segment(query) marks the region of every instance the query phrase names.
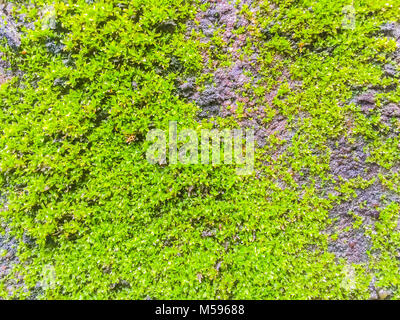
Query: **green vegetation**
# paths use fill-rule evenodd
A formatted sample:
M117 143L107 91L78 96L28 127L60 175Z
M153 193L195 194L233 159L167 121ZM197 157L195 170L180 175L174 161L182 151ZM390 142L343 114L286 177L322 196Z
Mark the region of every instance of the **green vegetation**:
M29 237L33 242L21 242L18 255L21 261L0 285L0 297L63 299L195 299L367 299L370 295L368 287L375 276L377 288L390 290L392 299L400 299L399 253L400 243L399 204L386 199L374 226L363 227L363 218L351 213L354 229L364 228L372 241L368 263L352 264L354 285L344 285L349 278L349 263L328 251L328 244L339 236L328 231L332 223L329 213L336 206L357 196L357 192L379 181L394 193L400 194L399 174L392 170L400 161L399 139L382 120L379 107L366 116L350 99L370 87L383 88L380 101L400 102L400 89L389 90L399 79L384 76L383 65L391 62L396 43L378 32L383 22L400 20L400 2L396 0L366 0L353 2L357 16L355 30L343 28L342 8L350 3L341 0L257 1L259 9L256 13L244 6L240 12L253 23L234 32L248 37L241 53L244 58L258 52L257 67L262 78L243 87L239 94L255 98L256 106L266 106L262 120L267 128L277 114L287 118L286 128L295 135L290 140L271 134L266 147L257 149L256 174L239 177L232 166L176 165L156 166L146 162L146 133L153 128L167 129L169 120L177 120L180 128L238 127L240 121L247 116L245 104L236 109L237 117L198 119L199 107L178 96L177 87L185 77L196 75L199 87L212 80L212 74L201 74L204 67L201 52L215 50L212 68L229 67L231 56L221 50L227 45L219 34L212 36L213 48L201 42L202 34L187 35L187 21L195 20L196 10L206 10L206 6L183 0L145 0L57 1L53 5L56 15L57 28L45 27L48 22L41 10L46 1L35 1L35 5L20 8L35 25L34 30L26 29L19 49L15 51L3 44L4 57L19 74L0 87L0 185L6 196L0 216L18 238ZM341 137L353 142L363 138L369 162L379 165L382 171L370 181L359 177L347 179L333 175L330 169L331 143ZM56 285L39 290L47 265L55 269ZM22 275L25 288L17 287L10 293L5 282ZM264 97L275 88L278 92L271 103ZM295 88L293 80L302 84ZM53 46L62 48L54 53Z

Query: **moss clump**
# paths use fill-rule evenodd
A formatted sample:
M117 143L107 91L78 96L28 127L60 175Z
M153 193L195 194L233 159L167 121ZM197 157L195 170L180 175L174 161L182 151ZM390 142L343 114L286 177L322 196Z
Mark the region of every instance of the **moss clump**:
M370 233L373 243L370 264L354 264L351 269L328 250L328 243L335 239L325 232L330 225L329 212L336 204L355 196L357 190L369 187L372 182L361 178L341 179L330 172L328 142L343 136L349 140L362 138L367 140L372 162L389 169L398 164L397 138L384 139L385 129L379 123L379 115L367 117L350 100L359 89L370 86L389 87L398 81L383 76L382 63L390 62L394 42L378 34L379 26L386 21L400 19L396 0L354 2L358 20L354 30L343 28L342 10L348 1L255 1L256 13L243 6L240 13L252 23L235 32L250 37L242 50L242 58L258 52L260 80L244 87L243 94L256 98L256 104L266 106L265 127L279 114L295 134L288 142L272 134L265 148L257 149L257 174L245 177L237 176L234 168L227 166L180 165L154 166L146 161L146 134L152 128L166 129L172 119L182 128L233 127L246 116L244 104L239 118L197 120L198 106L182 99L177 92L177 83L190 74L201 80L203 65L201 50L208 49L195 34L188 36L186 22L194 19L197 10L206 10L207 6L181 0L87 1L54 1L55 25L48 26L48 19L41 14L46 2L38 1L21 8L35 24L34 30L25 30L18 52L4 46L7 59L21 75L2 85L0 92L0 184L7 197L7 207L0 213L17 237L29 236L35 243L19 243L20 262L6 280L22 275L26 289L6 290L4 280L0 285L2 297L72 299L143 299L147 296L158 299L318 299L369 298L368 287L374 275L382 288L391 288L393 297L398 297L398 263L394 246L400 244L395 223L400 208L390 201L381 211L381 219ZM228 68L230 56L220 51L226 45L219 34L223 28L213 36L216 66ZM383 174L380 181L398 191L398 176ZM45 283L48 265L54 270L55 283L37 290L37 283ZM272 102L263 97L277 87L277 94ZM290 81L301 81L301 87L294 89ZM399 93L388 94L394 102ZM329 185L340 192L328 192ZM275 156L282 145L285 151ZM290 77L281 77L288 70Z

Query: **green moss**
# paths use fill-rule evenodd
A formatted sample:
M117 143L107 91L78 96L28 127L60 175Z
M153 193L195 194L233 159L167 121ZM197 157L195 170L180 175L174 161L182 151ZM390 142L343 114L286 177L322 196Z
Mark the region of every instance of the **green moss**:
M148 296L158 299L323 299L368 298L368 286L374 273L380 287L392 289L394 298L399 298L398 262L394 248L398 248L398 204L392 203L381 209L380 220L370 234L373 244L369 265L349 266L328 251L329 235L325 232L330 225L329 212L336 204L356 196L356 190L369 187L375 181L335 179L330 172L328 143L344 135L349 140L361 138L368 140L369 160L389 170L398 160L398 138L386 139L387 129L380 121L380 114L367 117L349 101L358 87L377 86L386 87L395 81L382 77L382 63L386 63L394 49L393 41L377 36L376 31L383 22L399 19L398 1L354 1L357 17L355 31L342 27L342 9L349 1L260 1L260 10L255 14L244 5L241 13L255 23L235 32L250 37L241 53L243 58L257 51L261 78L254 86L246 85L240 93L257 99L257 106L265 106L267 116L263 120L267 126L277 114L283 115L295 133L290 144L272 134L265 148L257 150L257 175L242 177L236 175L234 168L221 166L153 166L146 161L144 137L151 128L167 129L169 120L177 120L180 128L211 128L213 120L221 128L238 126L234 117L197 122L198 107L177 96L176 85L184 76L196 74L199 88L212 81L212 73L203 74L201 50L207 50L219 67L229 67L231 56L223 54L222 30L218 30L212 40L215 52L199 42L198 33L188 37L185 22L195 18L195 6L189 1L171 0L97 1L92 4L80 1L54 2L58 29L43 29L39 18L35 30L26 30L19 52L4 48L7 58L23 75L2 85L0 92L0 154L1 185L7 194L7 208L0 213L16 236L28 235L34 239L36 246L21 243L19 253L21 262L7 278L22 274L28 291L16 290L13 296L23 298L30 296L38 282L43 282L47 265L55 269L56 284L39 293L39 298L106 299L142 299ZM392 190L399 190L397 175L379 177ZM65 45L60 53L52 54L45 45L49 40ZM338 195L320 193L329 182L335 185ZM26 9L33 22L40 16L36 8ZM275 89L279 92L270 104L264 96ZM236 109L239 120L245 117L245 106ZM399 102L398 90L386 95ZM163 29L164 22L173 22L174 27ZM292 86L293 80L302 81L299 89ZM1 284L1 297L10 298ZM355 229L360 227L360 219L356 217ZM354 128L349 129L349 119L355 122ZM299 183L298 176L306 177L303 184ZM42 1L36 1L37 8L46 4ZM205 11L207 3L197 8Z

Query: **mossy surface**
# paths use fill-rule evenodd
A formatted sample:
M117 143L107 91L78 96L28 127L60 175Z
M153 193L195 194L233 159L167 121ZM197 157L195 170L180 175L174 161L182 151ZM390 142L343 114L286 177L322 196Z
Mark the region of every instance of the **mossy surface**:
M2 53L15 75L0 87L0 181L3 198L1 220L19 241L19 262L0 282L0 295L4 298L74 299L317 299L367 299L371 297L400 298L399 250L400 246L399 209L399 139L400 95L397 75L399 59L397 23L400 19L400 1L353 1L355 24L348 25L353 16L343 15L350 1L189 1L179 0L79 1L55 1L50 8L43 0L19 4L14 16L22 15L35 26L21 27L21 44L16 50L3 40ZM146 161L146 135L152 128L167 129L169 121L178 121L178 128L255 128L257 137L256 170L251 176L238 176L234 166L190 165L153 165ZM49 268L54 276L48 280Z

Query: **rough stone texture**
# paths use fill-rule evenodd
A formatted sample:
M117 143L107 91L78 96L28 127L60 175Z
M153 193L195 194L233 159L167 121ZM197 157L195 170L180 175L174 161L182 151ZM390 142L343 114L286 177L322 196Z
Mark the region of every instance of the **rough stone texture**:
M18 259L16 255L18 244L14 238L10 237L7 229L3 226L2 226L6 231L4 235L0 234L0 281L4 281L5 278L9 273L14 264L18 263ZM16 49L20 46L20 37L17 30L17 26L11 17L11 13L13 5L10 3L6 4L0 4L0 39L6 39L8 44L11 48ZM12 75L9 69L10 66L7 61L0 59L0 86L1 85L10 79ZM0 210L3 210L5 203L5 196L0 192ZM6 287L10 295L14 289L12 283L6 283ZM0 58L4 55L0 52Z
M400 105L392 103L390 103L384 108L382 112L383 120L389 120L392 118L400 118Z
M329 229L329 233L339 232L338 240L330 242L329 249L338 258L343 258L350 263L367 263L369 258L367 252L371 247L371 240L365 234L366 227L374 229L374 224L379 218L378 208L382 208L391 202L400 202L400 196L384 187L377 177L379 173L384 174L388 172L376 164L367 162L366 142L359 138L353 143L349 143L346 138L342 137L338 141L332 142L329 146L331 150L331 157L330 161L331 173L335 180L342 178L346 181L358 177L368 180L376 178L374 183L365 189L356 190L357 197L334 206L330 213L330 217L335 222ZM393 56L394 63L383 65L384 76L397 77L398 69L396 65L400 62L400 24L389 22L381 27L382 35L393 38L397 41L398 48ZM377 111L376 98L379 93L384 92L383 88L368 89L350 101L360 107L362 113L368 117L373 112ZM381 121L390 127L391 120L400 117L400 105L392 103L384 103L379 109L382 115ZM387 299L391 293L386 290L375 288L375 277L370 284L371 299ZM352 213L362 218L363 223L359 229L353 229L354 220ZM391 128L390 135L398 136L399 132ZM390 171L394 172L399 170L397 165ZM350 226L350 231L345 230Z
M204 43L209 43L215 31L222 29L222 38L229 45L222 49L230 56L231 65L227 67L219 67L215 70L206 68L203 73L213 73L213 83L206 86L204 91L200 92L195 85L195 78L186 79L179 87L179 92L181 96L196 103L201 109L199 118L208 118L218 116L225 117L234 116L239 104L244 104L244 119L237 119L242 128L253 128L258 146L263 148L266 144L266 138L272 134L276 134L279 139L289 139L294 135L286 127L286 119L279 114L266 125L263 121L265 114L265 107L259 105L255 111L256 102L253 93L245 90L244 85L248 83L254 85L263 77L259 74L257 49L253 47L254 55L241 57L242 53L241 49L246 45L246 39L252 37L247 31L238 35L232 33L235 29L248 26L251 22L241 15L240 11L243 5L248 5L250 11L254 12L258 10L254 0L241 0L237 7L232 3L226 0L208 1L210 5L206 12L199 12L196 17L198 25L189 22L189 35L193 29L203 35L199 40ZM284 71L280 81L288 81L292 89L301 84L291 80L289 72ZM273 100L278 91L279 86L266 93L266 100L269 105L273 105ZM213 57L209 56L207 52L202 52L204 65L208 65L209 61L213 61ZM247 95L243 97L241 93L246 91ZM252 79L247 75L251 73Z
M242 0L238 8L226 1L207 1L211 3L208 9L204 12L199 12L196 17L199 24L189 23L190 33L193 28L196 32L201 32L203 36L200 40L205 43L209 42L215 31L221 28L225 28L222 37L225 42L229 43L229 47L223 49L229 51L233 65L227 68L217 68L217 70L203 70L204 73L212 72L214 76L214 81L212 85L206 86L205 90L201 92L194 88L194 79L188 79L180 88L181 95L196 103L201 107L200 118L216 116L224 116L228 115L226 107L231 106L235 107L241 98L236 91L242 88L245 83L250 80L244 75L244 71L254 69L250 64L258 59L256 56L241 62L239 58L241 48L245 45L246 35L234 35L232 31L240 26L245 26L249 23L239 15L240 7L244 4L251 5L253 1ZM206 66L212 57L203 51L203 59Z
M376 97L377 92L373 90L369 90L369 91L363 93L350 102L354 102L361 107L361 111L365 114L369 114L371 111L375 109Z
M331 173L336 177L341 177L347 180L360 176L366 179L371 179L377 174L378 166L374 164L367 164L366 162L367 156L364 151L364 141L358 140L353 144L349 143L346 138L342 137L337 143L332 143L331 148L331 157L330 161L331 169Z
M20 36L17 29L17 25L14 20L10 16L12 8L12 4L10 3L7 5L1 5L0 8L1 9L0 14L0 38L6 38L7 41L10 46L14 49L18 48L21 44L20 40Z
M356 190L357 196L346 201L336 204L330 213L330 218L334 221L328 231L329 234L339 233L338 239L330 243L328 249L330 252L334 253L337 258L343 258L350 263L367 263L369 258L367 252L371 247L371 239L365 235L365 227L374 229L374 224L379 218L379 213L378 208L383 208L386 203L395 202L400 202L400 196L389 190L382 185L379 179L375 179L374 183L365 189L360 189ZM358 138L355 143L351 144L343 137L336 143L332 143L330 147L332 151L330 161L331 173L336 180L343 178L346 181L359 177L368 180L377 178L378 173L385 173L382 168L375 164L366 162L368 156L364 151L365 142ZM356 215L362 219L362 224L359 229L354 229L353 226L355 221L352 215ZM371 296L376 291L372 284ZM338 194L334 190L332 194ZM382 196L386 196L384 202Z
M10 272L14 265L19 263L19 260L17 256L18 245L18 241L14 238L10 236L7 226L1 225L0 229L6 230L4 234L0 234L0 282L4 283L9 294L11 295L17 287L24 287L21 278L18 278L11 281L9 280L5 282L5 279ZM12 17L13 3L8 3L6 4L0 4L0 39L6 39L8 44L13 50L17 50L20 46L21 42L20 39L20 35L18 31L18 26L24 23L24 16L19 16L16 22ZM10 64L6 61L0 59L0 85L1 85L10 79L15 74L10 69ZM6 196L0 191L0 211L5 209L6 204ZM1 51L0 53L0 58L4 55Z
M32 23L28 23L25 18L24 14L15 15L13 14L14 4L10 2L6 4L0 4L0 38L1 40L5 39L10 48L14 50L19 50L21 43L19 29L22 26L33 29L34 27ZM14 73L9 70L10 66L8 62L1 59L4 54L0 51L0 85L7 81L15 75L15 71Z
M391 77L396 77L398 75L398 71L397 67L392 64L386 64L384 67L384 71L386 76Z
M381 26L381 30L384 35L388 37L396 38L396 39L400 38L400 26L398 23L394 22L388 22Z
M0 281L3 281L10 271L13 265L19 263L19 261L16 255L18 246L18 242L13 238L9 236L8 232L4 235L0 235ZM11 294L14 289L14 285L18 283L6 283L7 290Z
M393 38L397 43L397 49L393 56L393 58L394 62L398 65L400 62L400 23L393 22L389 22L383 25L382 25L380 29L382 34L387 37L389 38Z

